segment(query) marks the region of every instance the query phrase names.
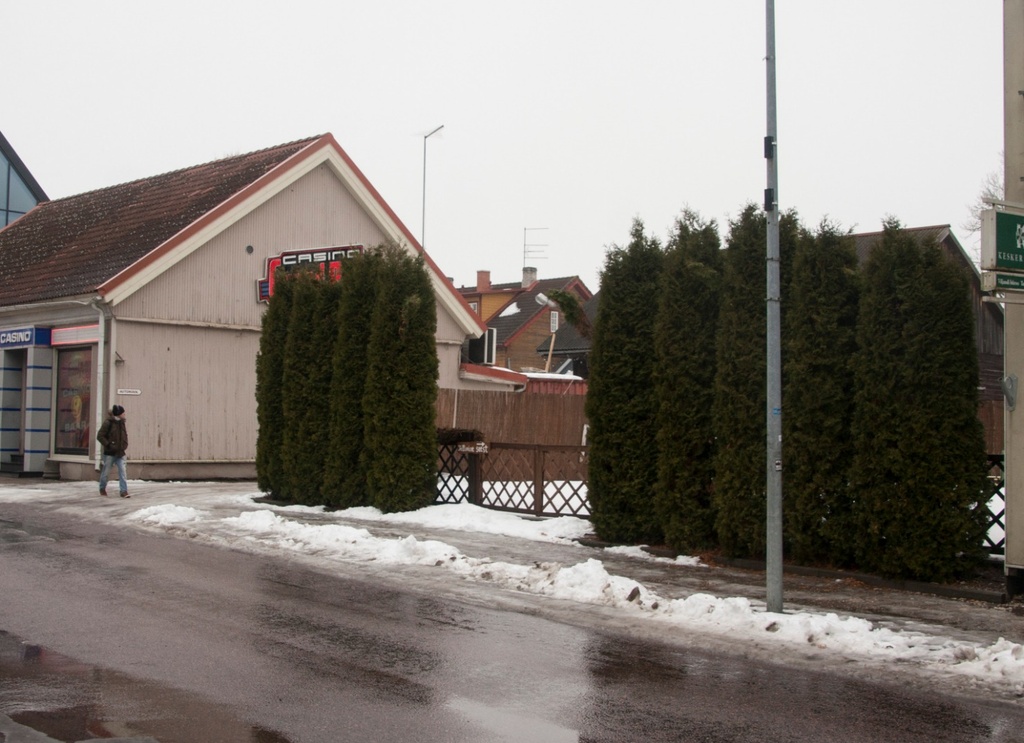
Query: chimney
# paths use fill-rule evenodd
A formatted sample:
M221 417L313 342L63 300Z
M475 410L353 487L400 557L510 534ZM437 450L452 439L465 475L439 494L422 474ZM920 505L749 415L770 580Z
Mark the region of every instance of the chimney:
M523 267L522 289L528 288L534 284L537 280L537 269L533 267Z
M479 292L485 292L490 290L491 285L490 276L490 272L485 270L477 270L476 291Z

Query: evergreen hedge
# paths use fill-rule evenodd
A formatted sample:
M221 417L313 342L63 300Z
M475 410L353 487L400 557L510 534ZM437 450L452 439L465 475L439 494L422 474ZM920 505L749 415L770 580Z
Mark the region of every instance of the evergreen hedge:
M329 427L329 405L326 397L330 388L332 349L336 335L337 295L335 282L320 278L310 270L297 270L292 281L292 305L285 348L282 403L285 426L281 449L283 477L281 497L292 502L313 505L320 502Z
M654 385L654 321L657 309L658 283L662 265L662 250L657 240L645 236L642 222L634 220L628 247L609 250L601 276L601 290L591 352L586 411L589 422L588 490L592 523L598 536L612 542L657 543L662 539L661 526L655 510L653 493L657 478L657 449L654 426L657 401Z
M856 450L852 474L858 558L861 567L887 576L945 582L965 572L983 556L983 536L987 521L985 478L987 468L983 432L976 413L978 376L972 311L965 276L943 256L934 243L921 245L893 219L885 223L883 237L866 265L858 328L858 350L854 367L856 392L853 433Z
M686 554L715 547L714 513L711 501L714 484L714 432L713 415L715 368L715 338L717 329L722 262L717 226L714 222L705 222L695 213L687 210L677 222L667 245L654 333L656 361L654 372L655 394L658 406L655 420L658 461L658 475L655 497L657 512L668 545Z
M750 204L731 225L725 256L717 344L714 412L716 437L714 506L716 529L720 546L727 555L744 557L763 557L765 548L766 496L766 331L765 280L767 222L759 206ZM795 213L786 213L780 220L779 230L783 303L785 307L787 277L800 227Z
M853 372L850 360L855 356L859 284L853 237L824 222L815 235L803 234L796 248L786 320L783 366L785 385L783 428L785 553L802 564L829 563L838 565L850 563L852 525L848 481L853 455L851 424L853 412Z
M262 318L260 344L256 365L256 388L258 433L256 451L257 487L272 497L280 498L283 481L283 460L280 455L284 434L286 428L282 401L285 349L291 312L292 285L286 272L278 270L275 280L275 291Z
M436 498L437 439L435 414L438 366L435 338L437 317L434 293L422 256L414 258L398 248L388 248L381 252L380 278L367 349L367 376L363 400L365 469L368 493L374 506L385 512L412 510L431 504Z
M341 508L372 505L367 488L364 443L363 401L367 377L370 328L380 287L380 255L371 251L359 257L346 260L341 279L341 299L338 314L337 337L334 350L330 399L330 434L322 494L324 503Z

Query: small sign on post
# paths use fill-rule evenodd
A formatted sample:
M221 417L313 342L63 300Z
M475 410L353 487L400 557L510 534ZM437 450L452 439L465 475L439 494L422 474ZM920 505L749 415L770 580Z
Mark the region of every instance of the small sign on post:
M483 441L473 441L471 442L459 442L457 445L457 451L461 453L474 454L488 454L488 444Z
M985 270L1017 272L1024 272L1024 213L1003 208L986 210L981 213L981 268Z
M982 291L1024 291L1024 274L1017 274L994 272L982 272Z

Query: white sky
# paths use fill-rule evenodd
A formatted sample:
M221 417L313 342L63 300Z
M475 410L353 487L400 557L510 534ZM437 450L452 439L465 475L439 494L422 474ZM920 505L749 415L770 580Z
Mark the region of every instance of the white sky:
M654 558L638 548L601 549L582 546L573 541L591 532L589 522L573 517L537 520L465 504L438 505L406 513L385 515L369 507L327 513L320 507L262 505L252 500L260 495L251 483L131 483L132 500L96 496L96 482L47 482L0 487L0 502L19 502L59 509L70 518L105 522L116 527L154 530L183 539L302 561L329 572L343 565L374 566L396 576L405 565L434 570L433 580L461 585L468 581L485 588L574 602L613 612L621 623L658 627L659 637L695 637L724 641L742 653L761 647L775 656L785 652L801 658L812 652L820 666L863 669L896 668L936 681L956 680L976 689L989 689L1002 699L1024 695L1024 646L1011 641L893 619L880 624L857 616L821 612L790 606L785 614L767 612L763 603L743 597L694 593L673 598L661 596L635 580L609 572L601 558L607 553L680 565L680 569L704 568L696 557ZM431 531L461 531L577 546L580 555L574 563L549 561L541 545L529 550L529 565L491 559L486 540L477 540L484 552L470 555L447 543L423 535ZM424 581L422 572L409 577Z
M544 245L530 261L542 278L578 274L595 291L606 246L626 243L634 215L662 240L684 205L724 224L748 202L761 203L765 180L765 4L762 0L564 1L498 3L461 0L354 2L350 0L228 3L37 0L5 4L0 61L4 74L0 128L52 199L331 131L415 236L421 235L424 135L439 125L446 127L427 141L426 249L457 285L474 283L477 269L489 269L495 283L520 279L525 243ZM1002 4L994 0L777 0L777 40L780 206L797 209L810 228L827 215L846 228L875 231L888 214L911 226L948 223L967 246L972 242L960 228L988 173L1002 170Z

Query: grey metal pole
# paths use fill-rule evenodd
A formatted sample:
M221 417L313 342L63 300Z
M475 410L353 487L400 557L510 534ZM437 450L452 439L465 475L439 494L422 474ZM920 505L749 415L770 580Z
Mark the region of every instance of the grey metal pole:
M445 127L441 124L423 137L423 176L422 195L421 218L421 247L425 248L425 212L426 190L426 165L427 139Z
M1024 0L1003 0L1003 19L1004 187L1004 200L1011 204L1024 204ZM1008 589L1019 591L1019 583L1024 575L1024 412L1019 404L1015 409L1004 407L1004 425L1005 569ZM1024 378L1024 306L1007 302L1004 306L1004 376L1016 375Z
M775 31L774 0L766 0L767 74L767 135L765 139L765 155L767 162L767 185L764 205L767 215L767 252L766 269L767 297L766 301L767 371L766 417L767 421L766 494L766 574L767 608L773 612L783 612L782 479L782 430L780 253L778 193Z

